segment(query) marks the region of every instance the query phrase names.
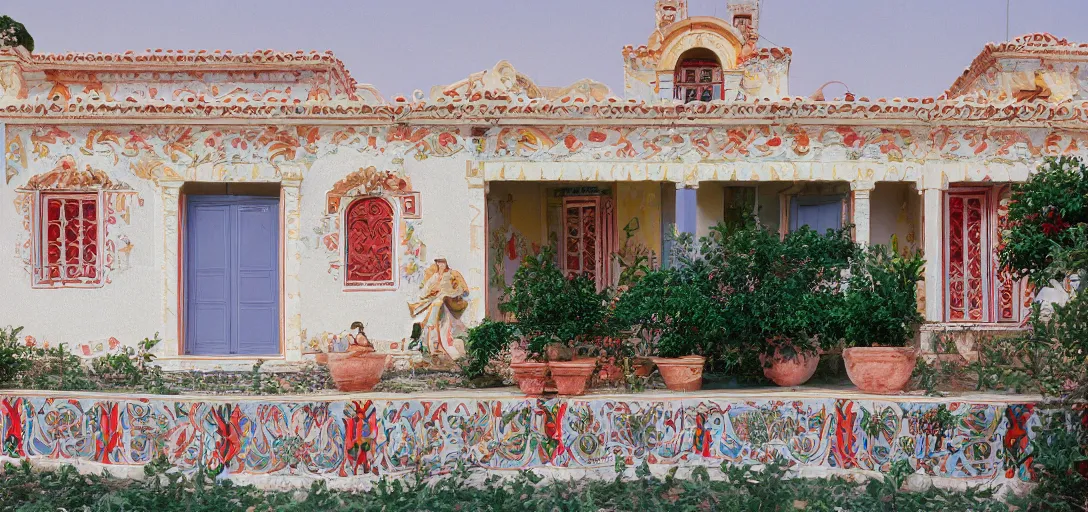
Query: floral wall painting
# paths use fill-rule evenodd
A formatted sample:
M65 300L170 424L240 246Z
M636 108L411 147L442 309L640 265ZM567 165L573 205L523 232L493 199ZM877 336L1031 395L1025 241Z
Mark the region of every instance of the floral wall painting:
M419 300L407 304L414 321L421 327L420 349L432 357L446 357L453 360L461 358L465 353L464 342L459 337L465 333L465 326L460 319L461 315L468 307L469 288L461 273L450 268L445 258L439 258L425 271Z
M782 456L791 467L862 471L887 471L894 462L905 460L921 474L972 483L1032 480L1033 441L1046 411L1031 403L924 402L833 399L773 400L667 399L536 399L512 398L381 399L194 401L153 398L78 398L58 399L36 396L0 395L0 428L5 456L141 466L161 456L183 472L222 467L229 474L280 476L406 475L421 468L429 474L444 474L462 463L472 468L495 470L613 468L617 456L632 466L640 463L714 467L724 463L761 464ZM109 450L85 439L118 439ZM94 421L106 412L118 422ZM82 428L62 428L57 419Z

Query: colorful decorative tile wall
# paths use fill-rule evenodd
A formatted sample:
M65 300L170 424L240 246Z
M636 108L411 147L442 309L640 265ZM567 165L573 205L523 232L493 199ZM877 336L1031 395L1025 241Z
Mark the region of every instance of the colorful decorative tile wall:
M1032 455L1029 445L1041 420L1034 404L884 401L837 399L772 400L555 398L543 399L365 399L295 402L275 400L202 401L168 398L85 398L0 396L0 432L4 456L92 461L105 464L142 465L161 455L183 471L203 466L231 474L278 475L398 475L421 469L438 474L454 469L459 462L481 469L578 468L612 467L617 456L632 464L719 465L723 462L760 464L780 455L796 466L886 471L895 460L906 460L929 476L978 480L1000 477L1030 480Z

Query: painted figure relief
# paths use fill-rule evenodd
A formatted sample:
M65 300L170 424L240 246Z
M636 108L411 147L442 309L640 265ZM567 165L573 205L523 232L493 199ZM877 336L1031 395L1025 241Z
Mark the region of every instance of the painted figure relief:
M422 327L422 341L426 352L432 355L443 354L453 360L461 358L465 354L464 341L458 338L464 333L465 327L460 318L467 307L469 291L468 286L460 272L450 269L445 258L438 258L431 267L425 271L420 299L407 305L414 320Z

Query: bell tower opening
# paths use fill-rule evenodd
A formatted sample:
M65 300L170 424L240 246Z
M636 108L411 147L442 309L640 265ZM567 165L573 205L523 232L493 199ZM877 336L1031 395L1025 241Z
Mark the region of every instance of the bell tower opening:
M674 98L682 100L686 103L697 101L708 101L724 99L724 80L722 70L722 65L715 53L705 48L693 48L683 53L678 60L674 74Z

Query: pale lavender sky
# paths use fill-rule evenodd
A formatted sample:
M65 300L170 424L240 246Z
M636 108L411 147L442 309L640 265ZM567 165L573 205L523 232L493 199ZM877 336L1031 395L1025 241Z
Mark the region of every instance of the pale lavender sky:
M622 96L623 72L620 50L624 44L643 45L654 24L653 0L335 0L110 0L104 4L70 0L5 0L0 10L25 24L35 38L38 52L142 50L148 48L257 50L333 50L359 82L376 85L386 98L456 81L506 58L541 85L566 85L584 77L602 81ZM828 80L842 80L857 94L875 97L937 96L945 90L988 42L1006 39L1006 0L764 0L761 21L762 46L782 45L794 49L790 81L791 95L807 95ZM1011 0L1010 35L1044 31L1075 41L1088 42L1088 0ZM690 0L690 15L724 15L726 0ZM829 96L841 94L841 89L828 89Z

